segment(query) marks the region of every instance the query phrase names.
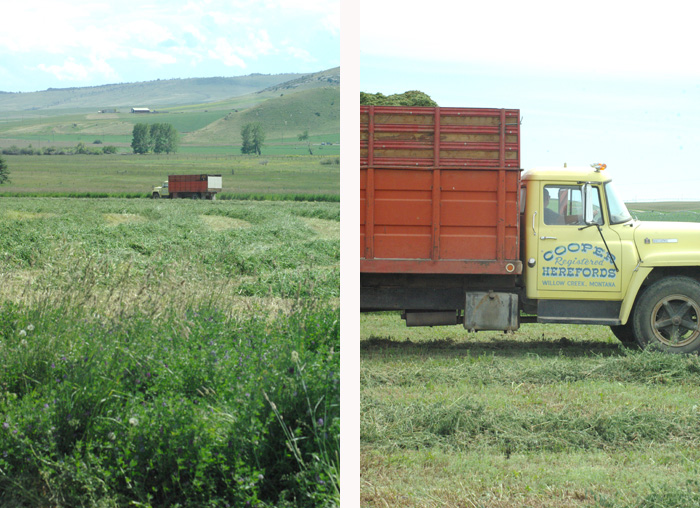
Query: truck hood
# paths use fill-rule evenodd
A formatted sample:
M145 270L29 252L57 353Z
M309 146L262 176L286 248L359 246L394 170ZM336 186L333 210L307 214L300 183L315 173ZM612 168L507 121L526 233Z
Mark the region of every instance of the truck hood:
M700 265L700 223L660 222L640 222L635 229L634 238L642 262L648 266L687 266Z

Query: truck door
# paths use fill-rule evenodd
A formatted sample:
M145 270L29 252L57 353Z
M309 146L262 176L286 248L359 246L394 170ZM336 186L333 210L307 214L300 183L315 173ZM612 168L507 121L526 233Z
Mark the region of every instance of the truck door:
M533 216L533 222L539 221L537 240L538 244L536 266L538 294L540 298L551 298L561 300L579 300L595 298L613 299L622 292L622 262L620 238L605 222L600 197L600 189L594 185L590 194L596 225L584 224L583 184L547 184L542 187L542 213L539 219Z

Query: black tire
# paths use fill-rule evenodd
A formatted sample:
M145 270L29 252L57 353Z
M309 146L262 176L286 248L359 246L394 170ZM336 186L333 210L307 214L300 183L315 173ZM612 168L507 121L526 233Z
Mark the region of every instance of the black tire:
M152 196L153 199L159 199L160 197L161 196L157 193L153 193Z
M634 334L633 324L631 319L624 325L609 326L613 334L625 347L632 348L639 348L639 344Z
M638 339L640 345L644 348L654 347L667 352L688 354L700 352L700 283L694 279L679 276L662 279L646 289L640 297L635 309L633 320L634 333Z

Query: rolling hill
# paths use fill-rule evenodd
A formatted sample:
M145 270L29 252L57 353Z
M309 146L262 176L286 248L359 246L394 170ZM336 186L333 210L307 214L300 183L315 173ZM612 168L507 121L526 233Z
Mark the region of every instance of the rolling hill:
M217 146L234 144L240 140L240 129L247 122L262 122L267 139L285 143L296 141L298 135L308 129L310 136L339 134L340 98L340 69L335 68L312 74L290 74L270 76L254 75L238 78L210 78L167 80L86 88L78 88L19 94L0 94L0 147L36 145L72 146L81 141L92 142L96 139L123 147L129 145L134 124L140 122L151 123L155 122L170 123L182 134L182 145ZM157 110L159 114L131 114L133 106L145 106Z
M284 93L266 100L251 108L231 112L222 118L185 136L183 142L195 144L223 144L230 143L232 139L238 140L242 126L250 122L259 122L263 124L268 139L275 138L290 140L294 139L306 129L313 135L338 133L340 117L340 89L336 86L330 87L303 89L294 93Z
M328 84L328 79L333 79L333 74L338 75L338 71L331 70L315 74L282 74L270 75L254 74L246 76L179 79L162 80L134 83L113 84L91 87L55 89L28 93L0 93L0 113L6 117L9 112L40 112L47 114L61 110L69 110L143 107L156 108L171 106L212 103L267 90L274 91L281 87L288 89L296 88L301 89L317 86L319 80Z

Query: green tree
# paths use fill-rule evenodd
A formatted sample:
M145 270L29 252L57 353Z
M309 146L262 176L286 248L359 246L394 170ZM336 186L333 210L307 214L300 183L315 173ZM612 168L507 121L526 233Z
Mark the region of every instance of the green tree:
M422 92L413 90L398 94L394 94L386 96L381 93L373 93L360 92L360 105L403 106L426 106L435 107L439 105L426 94Z
M261 155L261 151L265 138L265 134L261 123L256 122L254 123L248 123L244 125L241 131L242 142L241 151L244 154L254 154Z
M9 168L4 158L0 157L0 184L2 184L10 181L9 178Z
M150 130L148 125L144 123L138 123L134 125L132 136L132 141L131 146L135 154L144 154L149 152L151 147Z
M155 123L150 125L149 133L151 146L154 153L169 153L176 152L179 144L179 136L177 131L171 124L163 123Z
M310 155L314 155L313 154L311 147L310 139L308 129L305 129L305 131L297 136L298 140L301 142L306 141L307 143L307 147Z

